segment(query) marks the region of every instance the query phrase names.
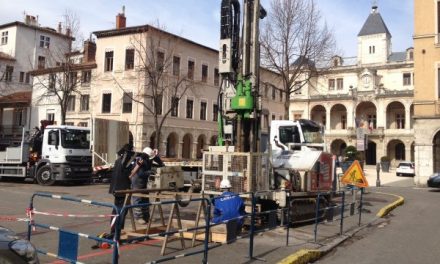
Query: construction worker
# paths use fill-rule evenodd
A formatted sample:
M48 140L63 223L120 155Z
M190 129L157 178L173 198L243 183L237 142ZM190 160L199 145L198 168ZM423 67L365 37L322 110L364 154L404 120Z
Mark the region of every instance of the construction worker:
M214 223L218 223L245 215L246 214L245 210L245 206L243 201L241 197L233 192L230 191L232 186L228 179L223 179L220 184L220 188L223 192L221 195L213 199L214 209L214 216L212 222ZM243 223L243 218L236 221L238 222L237 231L240 230Z
M131 162L134 157L133 146L129 144L125 144L117 153L117 159L115 162L112 172L112 176L110 185L109 189L109 193L114 196L114 204L117 208L121 209L124 205L125 195L123 194L118 194L114 192L121 190L126 190L130 189L131 185L130 181L129 176L131 172ZM118 214L113 210L112 214ZM114 229L112 226L112 230ZM120 218L123 219L124 217Z
M163 162L160 158L157 149L153 150L147 146L143 151L139 157L137 157L134 163L134 167L129 177L131 180L133 190L140 189L146 189L149 176L150 176L153 165L153 161L155 166L160 167L165 166ZM134 207L133 210L135 220L140 224L146 224L149 220L150 216L148 207L142 206L144 207ZM135 205L145 204L149 202L149 199L144 197L133 197L132 204Z

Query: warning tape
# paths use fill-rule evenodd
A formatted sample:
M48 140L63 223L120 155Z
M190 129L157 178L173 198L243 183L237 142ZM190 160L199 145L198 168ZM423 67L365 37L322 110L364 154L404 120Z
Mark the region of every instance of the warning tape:
M8 221L12 222L17 221L29 222L31 220L28 218L22 218L14 217L4 216L0 216L0 221Z
M76 214L58 213L44 212L38 211L34 209L32 212L34 214L49 216L65 217L84 218L106 218L115 217L119 215L107 214Z

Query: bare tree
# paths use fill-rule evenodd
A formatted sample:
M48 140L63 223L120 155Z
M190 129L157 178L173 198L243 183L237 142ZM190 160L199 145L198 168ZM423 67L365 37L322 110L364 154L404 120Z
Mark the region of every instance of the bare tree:
M79 89L81 80L78 76L78 72L80 68L76 59L78 45L75 41L75 36L79 35L79 28L80 22L78 16L70 10L66 10L63 16L63 22L65 37L65 41L56 45L52 45L48 48L47 59L44 63L53 67L41 67L41 65L36 65L37 69L32 72L35 77L33 91L38 94L36 99L37 103L53 103L60 106L61 118L61 124L65 124L69 102L74 94L80 94Z
M289 119L289 112L290 99L294 92L302 88L311 78L316 76L316 65L324 66L329 62L330 58L334 53L335 45L333 34L328 28L326 24L321 21L321 16L314 0L272 0L267 19L264 22L260 38L262 65L280 74L283 81L283 89L285 95L284 110L285 108L284 118Z
M154 147L160 150L161 132L166 119L178 108L179 102L189 89L194 91L194 84L193 82L194 70L189 70L188 74L183 75L180 67L180 57L176 56L176 50L179 41L178 37L167 32L159 24L155 27L147 25L142 28L141 32L132 36L130 41L136 56L138 76L141 84L135 93L127 93L125 88L116 78L114 79L117 84L124 92L124 96L128 97L135 102L141 105L147 114L152 116L154 125Z

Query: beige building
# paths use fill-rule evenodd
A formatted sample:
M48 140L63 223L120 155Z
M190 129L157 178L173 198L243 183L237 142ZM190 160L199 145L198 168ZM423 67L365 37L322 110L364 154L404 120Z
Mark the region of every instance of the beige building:
M415 53L414 62L415 73L417 77L415 84L414 106L415 152L416 175L415 179L415 183L420 186L426 185L428 177L434 173L440 171L440 69L440 51L439 47L440 39L440 2L437 0L432 1L414 1L414 6L415 10L414 17L415 28L414 37L414 49Z
M380 14L377 6L373 6L370 13L358 35L357 58L348 58L334 57L330 67L316 69L306 74L314 74L309 83L295 93L291 99L290 114L290 119L308 118L322 124L325 128L325 140L331 152L337 155L342 155L345 147L351 145L356 146L360 149L365 148L365 158L366 164L375 164L383 156L389 156L393 165L402 160L414 160L413 102L414 86L413 49L409 48L402 52L392 52L391 45L391 34ZM365 142L357 140L357 133L363 132L366 136Z
M78 108L68 113L67 121L76 124L90 122L91 118L102 118L120 120L129 122L135 148L139 150L147 146L154 147L154 119L150 110L153 109L151 81L160 80L160 87L168 87L161 92L156 105L159 113L159 121L170 110L161 130L162 135L160 145L161 154L167 157L190 159L201 158L201 150L215 144L217 133L217 100L220 82L218 72L218 51L149 25L126 27L126 18L124 14L117 14L115 29L94 32L96 39L96 67L93 71L90 86L81 88L81 96L89 95L89 109L81 112ZM278 87L276 74L266 70L261 70L262 85L264 89L263 104L264 109L263 128L267 129L269 119L280 119L283 114L283 98ZM159 73L150 67L164 67L160 72L163 76L157 80L149 75ZM181 82L177 92L172 88ZM173 101L176 107L170 107ZM178 101L175 97L181 97ZM80 101L75 105L81 105Z
M69 43L71 42L70 31L62 28L60 23L56 29L39 25L38 17L25 15L23 22L17 21L0 25L0 136L7 145L13 136L20 140L23 127L29 128L32 122L30 109L33 78L29 72L38 69L42 69L55 66L60 61L57 55L65 53L69 51Z

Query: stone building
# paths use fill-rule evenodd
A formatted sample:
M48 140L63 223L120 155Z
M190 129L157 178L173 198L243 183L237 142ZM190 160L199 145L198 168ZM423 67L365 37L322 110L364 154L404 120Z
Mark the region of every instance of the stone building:
M414 160L414 134L412 117L414 112L413 102L414 90L414 74L413 47L401 52L392 52L391 46L391 34L380 14L377 6L373 6L369 15L358 34L357 57L345 58L334 56L330 66L307 70L306 74L313 74L309 82L295 93L291 99L290 114L290 119L309 118L322 124L325 129L325 140L331 152L337 155L342 155L346 146L353 145L359 149L366 148L364 153L366 164L375 164L383 156L389 156L394 164L401 160ZM357 141L358 133L366 135L365 141Z
M415 153L416 176L415 181L416 185L421 186L426 186L428 177L434 173L440 171L440 69L440 1L435 1L414 1L414 26L414 67L417 77L415 83L414 108Z
M58 61L54 55L56 53L64 53L69 51L69 44L72 40L69 30L63 30L60 23L56 30L48 27L41 26L38 22L38 17L26 15L23 23L18 21L0 25L0 135L5 136L14 135L17 131L21 136L21 131L23 127L29 128L31 119L30 110L32 86L33 79L29 71L55 66Z
M175 94L173 90L165 89L157 101L159 120L170 110L161 130L160 150L162 155L167 157L189 159L201 158L201 150L215 144L217 135L217 100L220 82L218 72L218 51L150 25L146 25L127 27L125 13L116 16L116 28L94 32L96 39L96 69L92 69L92 78L89 86L81 88L81 96L89 97L89 108L84 111L78 108L81 102L74 104L78 106L68 113L67 121L76 125L90 122L91 118L101 118L125 121L129 122L131 135L137 151L147 146L155 147L154 118L150 110L154 107L149 82L154 79L146 76L150 67L163 67L159 73L163 75L160 81L162 86L172 86L179 82L189 87L179 100L175 100L179 93ZM262 100L264 109L263 128L267 130L269 120L283 117L283 95L280 91L280 80L278 75L262 68L260 72L264 96Z

